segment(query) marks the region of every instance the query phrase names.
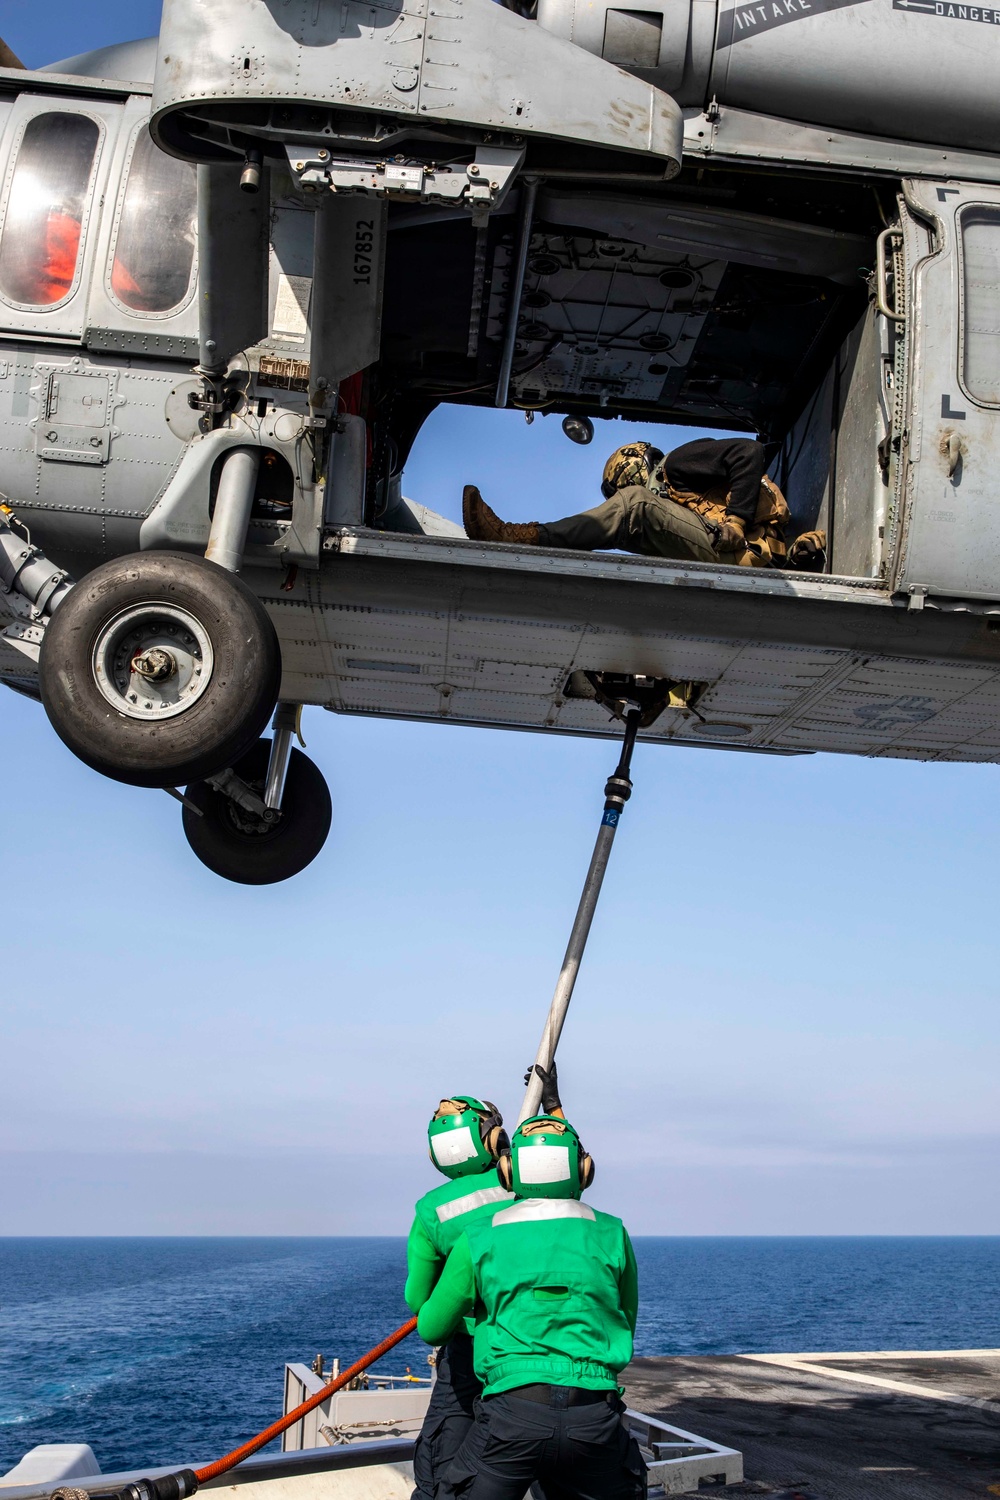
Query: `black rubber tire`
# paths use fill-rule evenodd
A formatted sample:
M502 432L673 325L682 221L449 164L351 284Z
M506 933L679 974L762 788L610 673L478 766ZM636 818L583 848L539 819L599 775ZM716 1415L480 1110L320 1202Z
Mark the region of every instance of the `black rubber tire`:
M280 685L280 650L275 630L260 601L237 576L200 557L168 552L132 554L100 565L75 586L56 611L45 632L39 662L41 697L51 724L68 748L90 767L117 781L144 787L174 787L205 778L234 763L259 737L274 709ZM93 670L94 647L101 633L123 610L161 601L182 608L198 621L211 643L215 663L207 688L191 707L163 722L132 719L117 710L102 693Z
M297 749L292 749L283 797L280 822L264 827L226 796L203 782L187 787L186 798L200 810L201 815L184 806L183 829L194 854L213 872L233 882L250 885L274 884L298 874L317 856L326 841L332 821L332 805L328 786L318 767ZM271 740L263 739L232 769L257 792L263 791L270 751Z

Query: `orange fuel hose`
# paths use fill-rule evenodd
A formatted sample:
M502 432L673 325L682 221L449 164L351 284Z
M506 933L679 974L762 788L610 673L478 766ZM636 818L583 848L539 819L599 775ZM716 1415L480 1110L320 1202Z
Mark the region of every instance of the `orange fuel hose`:
M340 1375L300 1405L257 1435L220 1459L194 1472L198 1483L202 1484L230 1470L299 1420L345 1386L416 1329L417 1320L414 1316Z

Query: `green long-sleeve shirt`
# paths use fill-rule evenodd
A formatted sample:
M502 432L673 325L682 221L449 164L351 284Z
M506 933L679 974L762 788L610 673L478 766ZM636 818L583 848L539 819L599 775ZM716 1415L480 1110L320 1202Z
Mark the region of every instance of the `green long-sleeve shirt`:
M446 1263L449 1254L466 1224L481 1215L492 1215L497 1208L513 1201L513 1196L500 1185L495 1167L487 1172L442 1183L418 1200L407 1244L407 1277L403 1295L412 1312L418 1312L430 1296ZM466 1329L471 1335L472 1325L470 1320Z
M446 1263L446 1258L432 1242L424 1225L419 1217L415 1217L407 1240L407 1275L404 1291L404 1298L411 1311L418 1312L429 1298Z
M447 1341L466 1319L475 1316L475 1367L488 1395L538 1381L605 1390L617 1386L617 1374L631 1359L638 1304L637 1270L632 1245L621 1221L573 1200L518 1199L510 1206L468 1224L458 1238L435 1287L418 1314L419 1336L436 1345Z

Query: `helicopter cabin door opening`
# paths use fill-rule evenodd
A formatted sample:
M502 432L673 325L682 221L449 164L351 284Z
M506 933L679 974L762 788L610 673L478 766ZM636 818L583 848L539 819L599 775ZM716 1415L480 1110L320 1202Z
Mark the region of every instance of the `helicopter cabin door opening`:
M874 291L879 240L900 186L850 175L832 179L688 165L655 193L648 182L635 189L597 179L591 184L541 182L532 210L524 279L517 287L514 272L525 194L512 192L506 210L481 228L390 207L380 364L368 375L380 403L390 391L393 428L384 471L373 474L368 524L412 529L395 500L406 453L424 417L439 401L493 406L504 340L514 334L508 405L529 412L555 412L648 424L648 438L667 452L672 426L759 436L793 513L791 536L820 527L830 534L827 571L842 576L887 580L898 438L905 425L906 323L879 310ZM615 446L614 428L598 424L608 448ZM580 510L599 501L581 495Z
M838 576L886 579L889 569L894 486L898 481L898 443L902 406L896 395L905 376L903 327L885 316L872 298L837 349L795 421L784 434L770 472L787 497L792 516L793 534L818 528L827 534L827 571Z

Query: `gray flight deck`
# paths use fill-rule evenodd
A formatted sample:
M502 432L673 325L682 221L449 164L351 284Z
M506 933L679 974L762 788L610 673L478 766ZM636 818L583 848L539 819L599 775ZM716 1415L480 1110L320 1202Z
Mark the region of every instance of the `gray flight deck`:
M966 1351L704 1356L636 1359L625 1374L628 1404L677 1426L711 1434L713 1440L743 1452L745 1482L725 1487L726 1496L769 1495L789 1500L872 1500L898 1496L907 1500L949 1500L970 1496L1000 1495L1000 1349Z

